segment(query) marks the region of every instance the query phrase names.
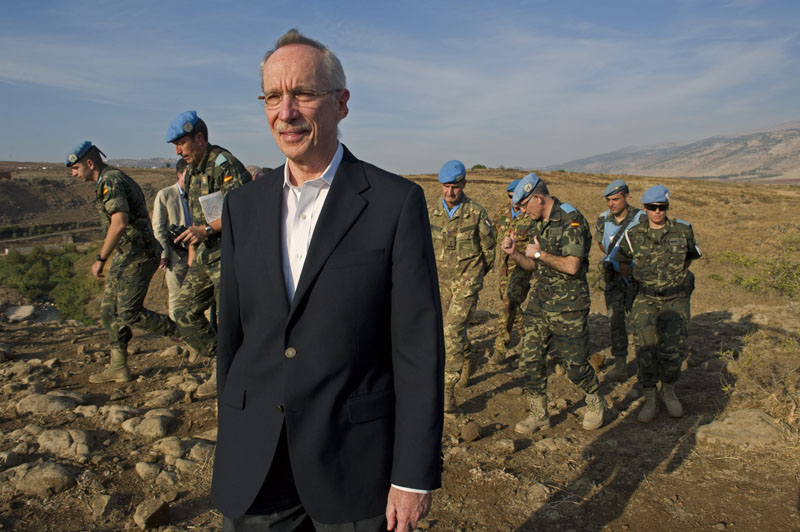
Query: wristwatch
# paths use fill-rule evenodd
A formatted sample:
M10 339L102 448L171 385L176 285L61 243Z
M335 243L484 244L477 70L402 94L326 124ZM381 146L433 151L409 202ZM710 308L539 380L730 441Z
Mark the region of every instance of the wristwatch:
M533 256L534 260L539 260L541 256L542 252L539 250L537 250L534 254Z
M206 236L209 236L213 234L214 233L214 229L209 225L205 225L204 229L205 231Z
M103 259L100 254L97 254L96 257L96 261L105 263L107 259Z

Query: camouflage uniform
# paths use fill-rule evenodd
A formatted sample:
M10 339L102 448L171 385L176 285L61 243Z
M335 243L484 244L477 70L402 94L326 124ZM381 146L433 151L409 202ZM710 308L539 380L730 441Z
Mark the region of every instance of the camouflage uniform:
M108 231L112 214L119 212L128 213L128 225L118 244L106 276L104 292L101 303L101 318L103 325L109 333L111 347L125 352L132 336L131 326L166 336L174 336L176 332L175 324L167 316L145 309L143 303L152 277L158 266L161 249L152 231L147 205L141 189L135 181L116 168L106 167L101 171L97 182L95 202L102 221L104 232Z
M631 275L638 283L638 290L631 313L638 364L638 380L645 389L654 387L660 382L670 384L678 380L683 357L687 351L688 324L690 317L690 297L694 287L694 277L688 268L691 260L700 257L691 225L683 220L667 218L664 229L652 230L646 218L642 221L631 225L622 239L617 256L619 262L632 263Z
M604 293L607 312L609 317L611 338L611 354L615 357L627 357L628 349L628 334L626 328L626 320L628 313L625 299L633 295L629 293L634 289L629 280L620 273L618 261L608 256L612 253L612 238L615 243L620 239L615 237L619 231L624 230L635 218L642 216L646 219L644 212L639 209L629 206L625 217L620 223L608 209L598 217L596 225L595 239L602 244L607 254L603 264L605 287Z
M467 335L467 323L477 306L478 294L483 286L483 277L491 268L494 262L495 235L491 222L484 208L464 195L461 203L452 218L447 215L441 196L428 203L428 209L436 258L443 314L446 361L445 367L446 379L457 380L469 350L469 341Z
M510 339L510 335L515 323L522 323L522 314L518 311L528 294L530 288L532 273L518 266L514 260L499 248L497 254L502 267L499 273L499 292L503 305L500 313L498 334L495 341L494 352L496 357L503 356L506 352ZM502 241L506 236L513 235L517 250L524 254L526 246L530 240L530 227L532 222L523 210L514 218L509 207L499 216L495 225L498 240Z
M588 319L590 300L587 278L588 260L592 238L588 223L577 209L553 197L554 202L548 222L543 220L533 221L531 239L537 236L543 252L559 256L574 256L582 259L579 271L574 275L563 274L539 261L534 262L536 279L525 315L525 334L520 361L520 367L526 379L526 388L531 396L546 396L547 381L546 374L546 355L551 342L560 356L569 379L588 394L595 394L598 390L598 381L594 371L588 361L589 350Z
M218 297L221 238L218 232L209 236L198 245L194 260L181 287L180 293L175 305L175 316L181 335L187 343L201 355L212 357L216 356L217 338L204 313ZM205 218L199 199L202 196L221 190L223 195L251 180L251 176L244 166L224 148L209 144L205 154L198 165L188 165L185 180L187 201L195 225L204 225Z

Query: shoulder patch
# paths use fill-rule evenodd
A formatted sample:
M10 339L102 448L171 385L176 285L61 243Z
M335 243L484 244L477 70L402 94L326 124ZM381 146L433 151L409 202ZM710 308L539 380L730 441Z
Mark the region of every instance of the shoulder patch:
M106 185L105 184L102 188L102 195L105 196L109 191L109 187Z
M684 220L677 218L675 218L675 222L678 223L689 226L691 226L692 225L688 222Z
M227 183L231 181L233 179L233 175L228 175L223 178L223 183Z
M637 216L634 220L632 220L627 229L626 232L636 226L642 221L642 217L641 216Z
M228 162L228 160L224 153L220 153L216 158L215 160L215 164L217 165L221 165L227 162Z
M561 203L561 209L566 213L571 213L575 211L576 209L571 204L567 203Z
M577 222L574 221L570 223L570 227L579 227L581 223Z

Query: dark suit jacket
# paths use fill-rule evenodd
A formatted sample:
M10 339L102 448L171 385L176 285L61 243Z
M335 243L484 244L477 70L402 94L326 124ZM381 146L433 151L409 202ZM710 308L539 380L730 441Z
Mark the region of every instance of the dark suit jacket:
M419 185L360 161L346 149L316 226L292 304L288 302L282 270L281 226L283 166L228 195L224 204L219 314L218 385L219 408L218 435L211 498L224 515L234 518L243 514L254 500L268 472L281 430L285 426L294 480L303 505L313 518L324 523L341 523L383 514L390 485L432 490L440 487L444 349L437 277L424 195Z

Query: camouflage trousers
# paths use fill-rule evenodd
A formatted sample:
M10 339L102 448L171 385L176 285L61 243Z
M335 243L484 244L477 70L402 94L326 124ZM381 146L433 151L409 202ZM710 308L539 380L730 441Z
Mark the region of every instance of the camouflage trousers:
M638 367L638 381L644 387L655 387L659 382L672 383L678 380L682 361L687 352L688 338L688 325L690 318L690 300L687 295L668 299L648 296L639 293L634 301L631 313Z
M467 333L467 325L477 306L479 289L482 285L481 279L468 284L463 284L459 281L440 284L440 292L443 316L443 327L445 350L445 373L460 375L464 361L464 357L468 355L470 349L470 345Z
M520 267L515 267L509 275L500 275L499 286L500 295L503 305L498 319L499 326L494 348L495 352L505 353L511 338L510 334L515 326L523 328L523 321L521 308L530 290L532 272L527 271Z
M126 350L132 335L131 326L164 336L176 336L176 325L168 316L145 309L143 304L151 279L159 264L159 258L127 253L116 253L107 274L101 305L101 320L104 327L109 333L111 348Z
M217 339L216 334L204 313L218 298L220 270L218 260L210 264L202 264L197 260L191 265L181 287L174 310L179 332L184 341L202 356L215 357L217 350Z
M522 350L519 360L519 365L524 377L526 390L533 395L547 395L546 356L551 344L561 358L569 379L587 393L596 393L599 386L594 370L588 361L589 355L588 310L557 312L544 311L532 300L524 312L525 332Z
M625 307L626 292L627 288L620 279L619 281L607 284L604 293L607 312L610 324L611 348L611 354L615 357L627 357L628 351L628 335L626 323L628 317L628 313Z

